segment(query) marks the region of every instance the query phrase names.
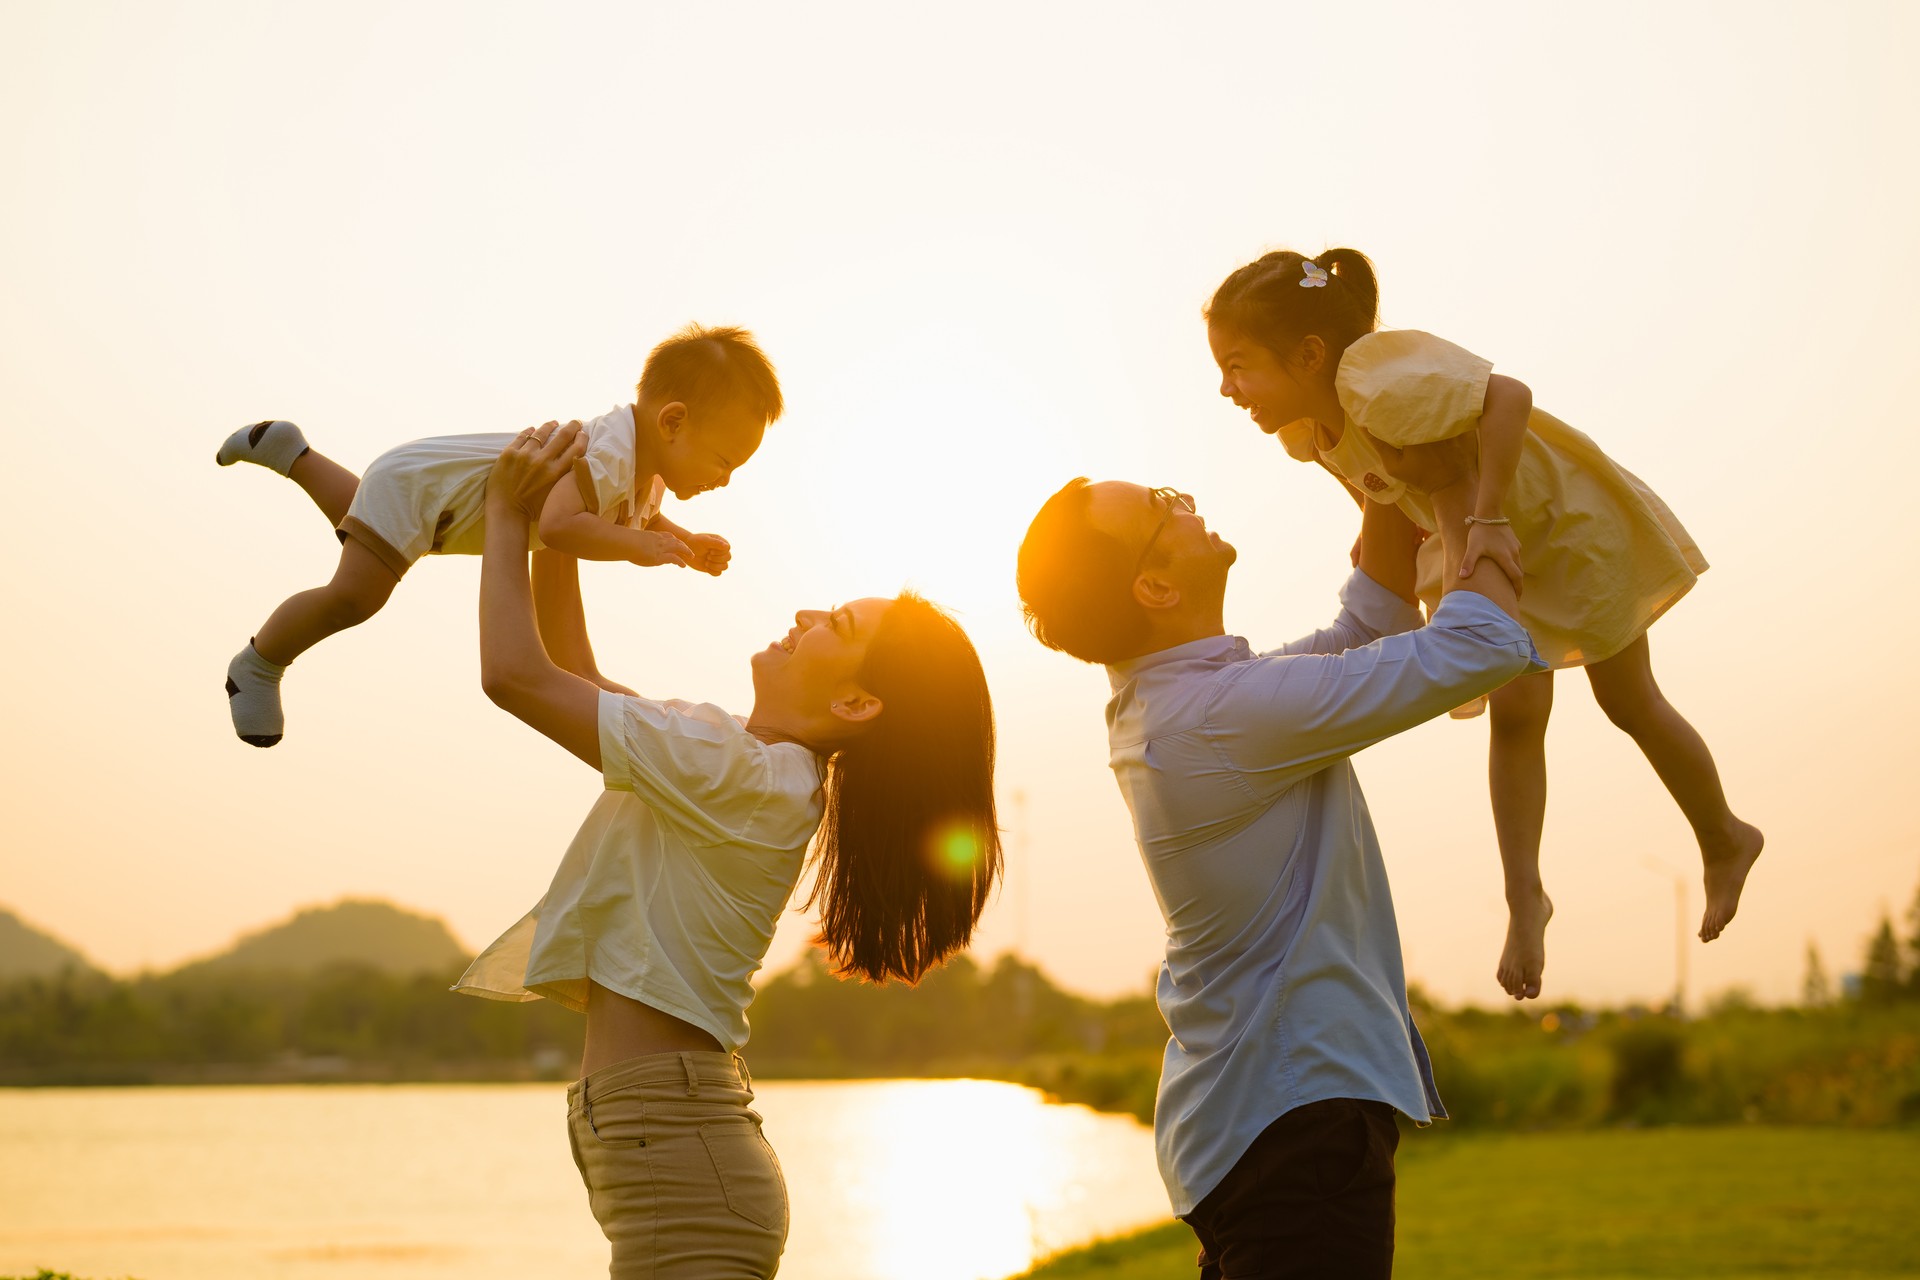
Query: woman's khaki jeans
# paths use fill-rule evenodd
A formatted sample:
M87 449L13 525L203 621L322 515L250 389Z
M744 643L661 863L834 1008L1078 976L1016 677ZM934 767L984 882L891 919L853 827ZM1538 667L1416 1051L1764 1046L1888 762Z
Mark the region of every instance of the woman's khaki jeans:
M595 1072L568 1089L568 1124L573 1154L587 1188L591 1209L612 1246L610 1280L765 1280L776 1272L788 1231L788 1201L779 1162L761 1132L761 1117L748 1107L753 1096L746 1066L737 1056L718 1052L674 1052L629 1059Z

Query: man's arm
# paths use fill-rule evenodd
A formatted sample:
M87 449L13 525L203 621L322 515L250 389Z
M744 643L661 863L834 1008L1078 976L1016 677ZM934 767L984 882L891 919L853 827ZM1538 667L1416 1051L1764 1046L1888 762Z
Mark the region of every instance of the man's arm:
M1489 563L1480 563L1469 578L1447 582L1448 593L1426 626L1340 652L1265 655L1232 668L1222 681L1209 713L1209 724L1226 756L1251 782L1273 794L1337 760L1471 700L1540 665L1529 637L1515 618L1517 600L1511 583ZM1476 476L1462 475L1432 492L1442 537L1461 538Z

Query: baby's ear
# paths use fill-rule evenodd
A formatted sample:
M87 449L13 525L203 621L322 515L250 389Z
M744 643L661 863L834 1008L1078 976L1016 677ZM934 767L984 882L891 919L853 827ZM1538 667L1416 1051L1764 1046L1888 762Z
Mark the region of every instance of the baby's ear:
M689 422L689 410L683 402L673 401L661 407L656 416L656 425L663 439L671 441L687 429Z

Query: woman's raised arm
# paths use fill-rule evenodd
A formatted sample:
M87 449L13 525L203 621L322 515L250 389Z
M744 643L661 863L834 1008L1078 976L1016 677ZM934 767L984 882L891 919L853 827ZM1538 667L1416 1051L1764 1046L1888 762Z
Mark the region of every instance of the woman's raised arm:
M520 435L503 450L490 475L486 495L486 530L480 593L481 668L483 689L492 701L598 770L601 765L598 728L599 686L556 665L542 644L528 570L531 525L554 482L565 475L585 444L577 423L562 428L552 423Z

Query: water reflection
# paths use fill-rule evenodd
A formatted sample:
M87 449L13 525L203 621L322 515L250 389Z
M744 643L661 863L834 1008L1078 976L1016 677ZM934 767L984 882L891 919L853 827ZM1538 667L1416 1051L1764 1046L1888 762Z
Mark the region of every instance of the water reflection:
M564 1141L562 1091L552 1085L0 1091L0 1274L30 1273L42 1265L88 1277L131 1275L143 1280L346 1280L494 1280L605 1275L606 1246L590 1216ZM794 1214L782 1280L991 1280L1024 1270L1039 1255L1166 1216L1147 1130L1128 1119L1048 1104L1029 1089L972 1080L879 1082L760 1082L757 1105L787 1173Z

